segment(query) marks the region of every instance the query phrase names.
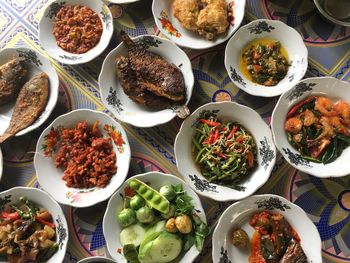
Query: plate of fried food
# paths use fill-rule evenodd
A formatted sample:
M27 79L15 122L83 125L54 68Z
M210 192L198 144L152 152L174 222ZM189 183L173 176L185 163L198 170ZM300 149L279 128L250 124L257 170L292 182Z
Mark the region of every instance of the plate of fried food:
M110 197L120 186L124 181L127 175L131 156L129 143L125 132L121 125L105 113L86 109L79 109L60 116L53 121L42 133L37 143L36 152L34 158L34 165L37 175L38 181L41 187L52 195L55 200L62 204L77 207L87 207L103 201Z
M235 203L228 207L221 216L213 233L212 242L212 258L214 263L227 262L237 263L248 262L252 263L257 262L274 262L287 263L292 262L305 263L309 262L318 263L322 263L321 242L321 238L315 225L301 208L284 198L280 196L269 194L264 195L255 195L241 201Z
M51 2L46 8L39 22L39 39L41 44L47 53L53 58L64 64L80 64L88 62L92 60L103 52L108 45L113 33L113 21L111 13L107 5L103 1L87 0L56 0Z
M121 36L123 42L108 54L104 61L99 78L99 84L102 101L109 111L113 113L115 117L121 121L131 124L138 127L150 127L165 123L172 119L177 115L183 117L188 116L188 110L186 106L191 98L194 82L194 78L191 63L186 53L170 41L157 36L145 35L131 39L126 33L122 31Z
M245 0L154 0L152 7L153 15L157 26L162 33L168 38L180 46L195 49L204 49L212 47L222 43L228 39L239 27L243 19L245 10Z
M282 95L277 103L273 112L271 125L275 143L278 149L289 163L295 168L308 174L323 178L334 177L339 177L349 175L350 141L350 83L331 77L322 77L318 78L308 78L301 81L290 90Z
M1 206L0 211L1 216L0 219L1 226L0 233L2 241L0 244L1 258L1 262L40 262L53 263L62 262L65 256L69 238L68 227L65 216L62 209L56 201L47 193L37 188L23 187L15 187L0 193Z
M50 115L56 104L58 97L59 80L56 71L49 60L34 50L27 48L8 48L0 51L0 143L14 136L18 136L23 135L37 128L44 123Z

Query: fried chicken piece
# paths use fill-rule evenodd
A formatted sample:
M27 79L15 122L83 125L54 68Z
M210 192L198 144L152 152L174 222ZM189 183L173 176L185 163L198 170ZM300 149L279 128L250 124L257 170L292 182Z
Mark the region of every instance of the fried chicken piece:
M209 40L213 39L217 35L225 32L229 26L227 5L224 0L201 0L208 5L204 9L200 10L196 24L198 28L198 33L203 36Z
M180 22L183 27L189 30L193 31L197 31L198 28L196 23L199 14L200 0L175 0L173 3L173 14Z

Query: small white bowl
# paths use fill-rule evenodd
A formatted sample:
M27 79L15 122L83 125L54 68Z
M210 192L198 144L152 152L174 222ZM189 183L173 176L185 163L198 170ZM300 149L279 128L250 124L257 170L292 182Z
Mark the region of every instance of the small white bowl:
M251 195L263 185L268 179L276 160L276 150L273 142L271 130L257 112L250 108L233 102L218 102L206 104L200 107L187 118L183 122L175 140L174 150L176 158L177 168L182 175L189 186L199 194L217 201L230 201L243 199ZM215 111L219 119L229 121L233 121L237 122L247 129L252 135L255 141L257 150L257 166L251 174L240 184L247 189L240 191L224 186L208 182L202 175L199 166L193 161L192 146L192 137L195 132L194 125L203 111Z
M151 127L168 122L176 116L176 109L166 109L158 111L132 101L124 92L122 87L117 78L115 66L115 60L117 56L123 55L127 55L127 50L123 43L121 43L108 54L103 63L101 72L98 80L99 84L102 102L106 107L119 120L137 127ZM192 95L194 80L191 63L186 53L170 41L156 36L148 35L144 35L133 38L133 41L142 41L146 40L150 44L148 50L163 57L167 61L179 67L183 75L186 89L186 100L185 105L187 105Z
M95 257L89 257L81 260L76 263L115 263L117 262L113 260L105 257L97 256L93 256Z
M300 80L301 80L306 72L308 65L308 51L300 34L293 28L280 21L263 19L259 19L253 21L248 24L241 27L228 42L225 51L225 67L233 83L242 90L254 96L271 97L277 96L290 89ZM267 38L279 41L286 51L291 62L291 64L285 77L277 85L268 87L253 82L242 74L239 62L243 50L252 40L260 38Z
M57 73L51 62L45 57L36 51L32 49L23 47L24 48L7 48L0 51L0 65L4 64L15 57L24 57L25 59L28 71L27 76L27 80L31 79L35 75L41 72L45 72L49 78L49 97L45 108L37 120L33 124L26 128L16 134L16 136L20 136L28 133L36 129L40 126L47 120L54 108L57 102L58 97L59 85L59 81ZM13 100L13 101L4 105L0 106L0 134L3 134L9 125L10 121L16 101L17 100Z
M56 242L58 243L59 247L58 251L46 262L49 263L53 263L62 262L65 256L67 248L69 235L68 231L68 227L66 219L61 207L49 194L41 190L36 188L26 187L15 187L8 190L4 191L0 193L0 200L3 202L11 204L11 203L15 204L21 196L25 197L32 202L40 207L44 208L49 211L52 216L54 224L56 225Z
M213 40L208 40L204 37L199 35L195 32L190 31L184 28L179 21L173 14L173 9L172 7L174 0L153 0L152 9L153 16L157 26L160 31L168 38L175 43L180 46L189 48L194 49L205 49L213 47L222 43L229 39L236 30L238 29L242 22L244 17L246 0L226 0L227 4L234 3L233 8L234 20L230 23L229 27L225 33L219 35ZM171 33L162 25L162 21L167 21L175 29L178 34Z
M44 190L50 193L56 201L62 204L77 207L88 207L103 201L107 199L123 184L128 172L131 155L129 143L125 132L121 125L105 113L86 109L79 109L60 116L53 121L42 133L37 143L36 152L34 158L34 166L36 170L38 182ZM94 124L96 121L100 121L100 130L104 137L108 137L107 132L102 128L106 124L115 127L116 131L121 134L124 142L123 146L117 146L112 139L113 148L117 156L117 172L111 179L108 185L103 188L93 187L95 188L80 189L67 187L64 180L62 179L64 171L60 168L55 167L53 157L44 157L43 147L45 140L45 136L49 133L52 128L57 128L58 126L73 127L80 121L85 121L90 125Z
M39 39L41 44L47 53L53 58L62 63L74 65L75 64L80 64L88 62L100 55L107 47L113 34L113 20L112 15L107 5L103 1L89 0L54 0L48 5L43 13L39 23ZM65 5L78 5L87 6L99 15L103 26L103 31L99 43L93 48L87 52L82 54L75 54L65 51L56 44L56 40L53 34L55 15L50 15L53 13L57 13L60 7Z
M255 195L241 201L235 203L228 207L221 216L213 233L212 242L212 258L214 263L225 262L238 263L247 262L250 254L250 250L240 250L231 243L231 234L233 229L240 228L246 231L251 240L254 230L249 224L249 220L254 213L265 210L282 214L299 235L301 239L301 245L308 259L308 262L317 263L322 263L321 244L321 239L316 227L306 214L301 208L282 197L270 194L264 195Z
M300 154L288 141L284 126L287 114L291 107L297 103L312 95L320 95L322 94L334 100L342 99L350 103L350 83L331 77L318 77L314 78L308 78L301 81L290 90L282 95L278 101L273 112L271 125L275 143L277 148L282 154L285 159L295 168L306 173L322 178L346 176L350 174L350 166L349 162L350 158L350 147L346 148L336 160L327 164L311 162L303 158Z
M112 258L118 262L123 263L127 262L123 255L117 252L118 248L122 248L119 237L121 230L121 228L116 218L117 213L123 209L123 201L124 189L128 184L129 181L135 178L148 183L157 190L166 184L171 184L173 185L182 184L185 192L194 199L192 201L195 209L202 221L206 223L206 216L200 200L196 193L182 180L176 176L159 172L149 172L142 174L136 175L130 178L113 194L108 203L103 220L103 231L106 241L107 248ZM194 245L183 255L183 257L175 262L180 263L189 263L194 261L194 260L200 253Z

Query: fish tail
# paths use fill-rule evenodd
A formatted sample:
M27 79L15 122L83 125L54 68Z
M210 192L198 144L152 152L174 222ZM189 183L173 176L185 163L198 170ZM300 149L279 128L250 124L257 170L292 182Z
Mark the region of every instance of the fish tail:
M7 140L8 139L14 135L10 133L4 133L4 134L0 136L0 144Z
M129 50L130 48L135 46L135 44L126 32L122 30L120 33L121 38L124 43Z

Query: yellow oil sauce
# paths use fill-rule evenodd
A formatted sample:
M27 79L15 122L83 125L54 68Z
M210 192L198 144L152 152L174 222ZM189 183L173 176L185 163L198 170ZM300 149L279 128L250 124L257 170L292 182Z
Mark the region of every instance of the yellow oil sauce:
M248 50L249 50L251 46L258 46L259 44L263 45L267 45L273 43L275 43L277 40L266 38L257 38L259 39L255 39L248 43L243 49L240 55L239 60L239 64L241 71L246 78L252 81L252 78L248 70L247 69L247 63L245 62L243 58L243 54ZM287 61L289 61L288 54L284 47L281 44L281 48L279 50L281 54L281 55L285 57Z

